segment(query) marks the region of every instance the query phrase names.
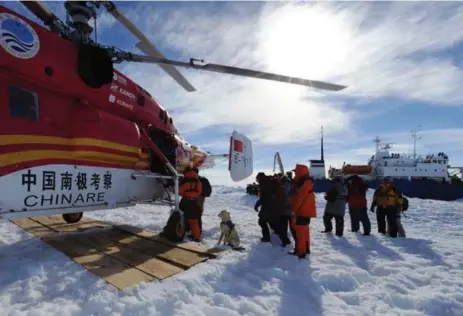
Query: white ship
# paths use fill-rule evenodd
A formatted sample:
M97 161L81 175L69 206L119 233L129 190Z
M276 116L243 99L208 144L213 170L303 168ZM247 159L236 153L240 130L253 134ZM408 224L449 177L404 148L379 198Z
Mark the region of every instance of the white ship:
M416 140L419 139L416 134L416 130L411 132L414 140L414 147L413 154L390 153L392 143L381 143L379 136L373 140L376 144L376 152L369 160L367 165L354 165L344 164L342 169L330 168L329 173L330 178L337 176L347 177L355 174L360 176L367 180L380 180L386 177L391 177L395 179L404 179L408 180L417 179L433 179L437 181L446 182L450 182L449 169L450 169L448 156L443 151L436 154L432 153L425 156L416 154Z
M409 180L416 179L433 179L439 181L449 181L449 175L448 168L449 158L445 153L441 152L434 154L432 153L425 156L417 155L415 148L413 154L408 154L390 153L391 143L387 143L382 146L379 137L376 137L374 141L376 142L376 153L369 160L368 165L372 171L372 178L381 179L385 177L390 177L398 179L405 179ZM414 144L416 144L416 136L415 138Z

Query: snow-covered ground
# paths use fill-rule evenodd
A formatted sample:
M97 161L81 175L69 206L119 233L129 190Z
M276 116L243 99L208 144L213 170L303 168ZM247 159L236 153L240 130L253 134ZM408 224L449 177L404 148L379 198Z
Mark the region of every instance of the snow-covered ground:
M409 238L395 240L377 235L375 215L369 212L375 236L366 237L348 232L350 222L346 215L346 232L343 238L321 234L324 202L321 196L317 196L318 217L312 224L312 253L309 259L299 261L296 257L285 254L290 249L282 249L274 235L273 244L259 244L260 232L253 206L255 199L235 189L216 186L213 196L207 200L204 218L204 242L213 245L219 237L218 212L225 208L229 210L239 230L246 252L229 252L164 281L144 284L119 292L59 252L10 223L0 223L0 316L30 315L167 315L171 316L194 315L289 315L356 315L437 315L463 316L463 204L455 202L424 201L410 198L410 210L403 222ZM88 213L87 216L118 223L126 223L158 231L164 226L168 215L168 208L141 206L128 209Z

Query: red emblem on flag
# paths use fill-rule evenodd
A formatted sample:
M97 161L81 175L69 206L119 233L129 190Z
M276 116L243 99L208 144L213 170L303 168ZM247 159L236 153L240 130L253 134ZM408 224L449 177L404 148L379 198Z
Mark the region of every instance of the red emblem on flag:
M234 140L234 151L239 152L243 152L243 142L242 142L238 140Z

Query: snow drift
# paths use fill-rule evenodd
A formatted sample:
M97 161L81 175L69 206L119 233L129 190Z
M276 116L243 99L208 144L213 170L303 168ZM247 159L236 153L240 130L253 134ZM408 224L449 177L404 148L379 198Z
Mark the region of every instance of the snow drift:
M253 207L256 197L244 196L243 189L216 187L213 194L207 201L204 219L204 243L214 245L220 235L218 212L224 208L230 211L239 231L245 252L229 252L164 281L144 284L119 292L62 254L11 223L0 223L0 315L177 315L315 315L434 315L438 316L463 315L463 247L461 242L463 235L463 205L459 202L445 202L410 199L410 208L403 220L408 239L392 239L376 235L375 214L369 212L374 236L366 237L348 232L350 223L347 215L345 236L341 238L321 233L324 202L322 195L317 195L318 218L311 224L312 242L312 253L309 259L300 260L285 253L292 248L282 249L276 236L271 244L260 244L260 231ZM127 223L160 232L168 217L168 209L163 207L139 206L126 209L89 213L85 215L98 219L119 224Z

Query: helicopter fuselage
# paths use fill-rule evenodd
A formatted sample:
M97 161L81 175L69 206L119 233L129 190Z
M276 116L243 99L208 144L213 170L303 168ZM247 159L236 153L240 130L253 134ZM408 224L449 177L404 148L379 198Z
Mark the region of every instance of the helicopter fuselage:
M201 167L207 157L207 153L187 143L179 134L172 117L149 93L119 71L114 70L113 82L98 89L90 88L82 82L76 70L77 50L76 44L57 35L32 21L28 20L5 8L0 6L1 20L8 25L9 18L13 26L16 22L17 32L22 31L24 35L21 39L13 31L8 33L11 38L2 36L2 42L8 49L0 49L0 69L1 95L6 96L0 100L2 111L1 137L18 140L7 146L27 145L30 150L31 141L37 146L47 141L49 145L60 144L70 150L80 150L79 146L85 146L102 142L110 142L114 150L130 147L135 154L131 159L124 158L125 166L140 168L147 168L146 156L139 154L148 152L147 147L143 146L140 135L141 129L148 133L148 127L173 136L177 145L176 169L183 172L184 167L192 164L196 167ZM34 104L27 104L29 110L25 109L26 105L19 105L14 98L26 98L35 99ZM20 169L23 162L9 159L8 162ZM0 174L8 174L8 166L3 163L0 168ZM81 142L81 139L93 139L90 143ZM35 155L33 160L37 160L41 157Z
M152 135L168 136L175 142L172 165L181 173L186 166L201 167L207 159L207 153L187 143L179 134L172 117L149 93L119 71L114 70L112 82L97 89L90 88L81 80L76 69L78 45L63 38L32 21L0 5L0 113L0 189L4 194L0 201L0 217L31 210L45 210L64 213L110 207L123 206L130 202L153 199L160 189L154 178L131 178L134 171L149 171L162 166L161 160L150 150L149 139L156 143Z

